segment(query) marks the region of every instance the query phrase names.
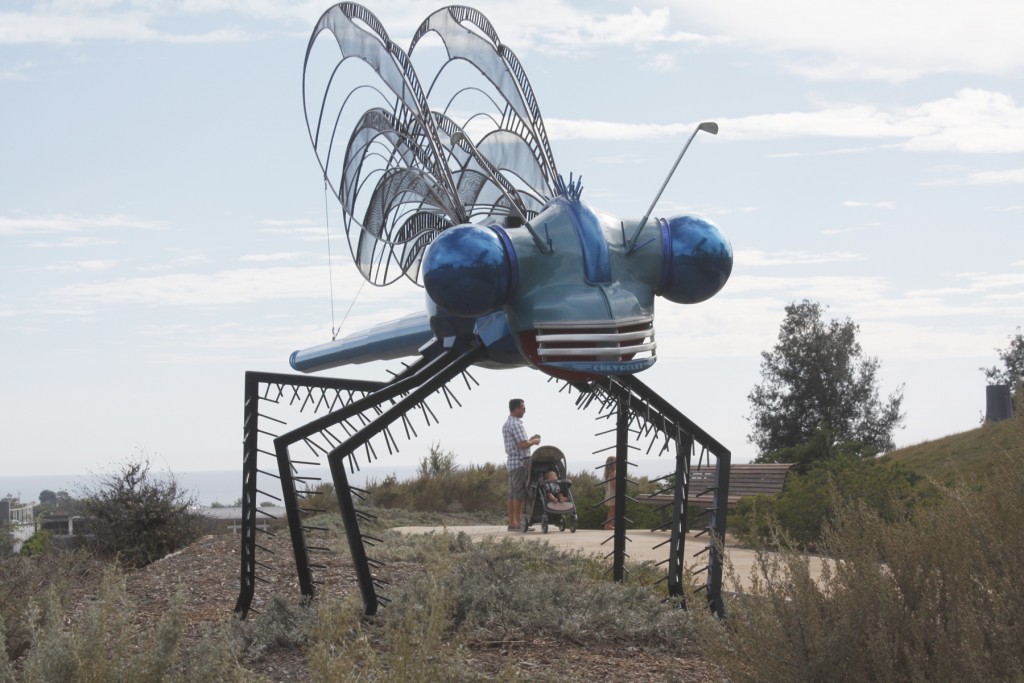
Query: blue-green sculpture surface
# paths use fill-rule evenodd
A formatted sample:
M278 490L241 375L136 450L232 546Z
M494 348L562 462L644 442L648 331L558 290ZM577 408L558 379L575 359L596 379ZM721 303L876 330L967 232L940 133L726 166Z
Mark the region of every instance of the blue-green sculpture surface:
M493 367L529 365L562 379L581 380L602 376L632 374L652 366L656 359L654 297L689 305L709 299L723 287L732 270L732 247L714 224L696 216L622 220L592 208L581 199L582 183L559 176L537 104L522 66L479 11L459 5L438 10L419 26L407 53L392 42L375 16L358 4L342 3L323 14L308 45L304 75L305 110L311 139L329 187L342 206L353 259L366 280L384 286L403 276L425 286L426 311L343 339L292 353L291 366L306 373L350 363L415 355L426 344L470 336L483 340L488 352L480 364ZM717 125L704 123L698 129L717 133Z
M471 389L470 367L533 367L567 382L577 393L577 409L595 406L615 422L614 519L612 577L624 581L628 520L625 514L630 437L648 439L647 452L674 453L673 470L664 479L669 501L659 530L668 531L667 583L670 596L685 600L684 558L691 466L717 462L712 506L708 509L705 584L707 606L723 615L721 539L725 539L730 452L633 375L656 362L654 318L656 296L677 304L699 303L719 293L732 271L732 248L716 226L696 216L649 218L668 181L667 177L643 218L622 220L592 208L581 199L582 182L559 176L534 94L521 65L480 11L456 5L436 11L418 27L406 52L390 40L379 20L360 4L343 3L330 8L318 21L306 52L303 85L307 127L328 188L340 203L353 261L367 281L382 287L404 277L425 287L424 310L291 355L292 368L307 373L362 362L419 356L386 382L291 374L246 372L243 454L241 586L235 612L243 618L253 606L260 552L258 495L269 496L285 504L300 589L309 598L316 593L317 554L331 549L307 542L307 535L329 533L308 516L321 510L307 501L318 492L297 467L328 464L366 614L387 601L378 593L380 564L369 557L365 548L377 541L360 527L368 516L355 505L367 493L349 484L348 473L358 468L357 451L373 462L379 452L397 452L397 432L415 436L409 413L421 413L428 424L437 419L426 400L440 394L450 407L459 403L448 387L460 375ZM677 164L698 132L718 133L716 123L699 123L677 158ZM259 488L262 476L279 480L281 497ZM285 406L315 415L298 425L283 410ZM260 462L275 458L277 475ZM523 514L522 531L530 530L531 517Z

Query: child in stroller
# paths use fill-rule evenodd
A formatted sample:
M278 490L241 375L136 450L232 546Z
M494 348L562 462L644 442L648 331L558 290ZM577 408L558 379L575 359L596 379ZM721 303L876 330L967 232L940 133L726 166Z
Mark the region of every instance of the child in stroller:
M551 469L546 472L542 488L548 502L567 502L568 498L564 491L565 484L558 478L558 474L555 469Z
M528 482L521 530L527 531L532 524L540 521L542 533L548 533L549 522L557 524L560 530L564 531L567 526L573 534L577 527L577 516L571 490L571 482L565 478L566 468L564 453L552 446L542 446L533 452L528 463Z

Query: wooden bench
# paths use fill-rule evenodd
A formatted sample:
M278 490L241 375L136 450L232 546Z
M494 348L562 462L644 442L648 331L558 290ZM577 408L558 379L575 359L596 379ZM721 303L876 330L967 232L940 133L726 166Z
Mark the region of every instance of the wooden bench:
M795 463L766 464L750 463L748 464L731 464L727 508L734 509L740 498L764 494L780 494L784 489L788 475ZM688 501L690 505L709 506L713 503L713 491L709 491L715 484L717 465L691 468L691 478ZM651 505L664 505L674 501L671 493L663 494L642 494L635 497L638 502Z

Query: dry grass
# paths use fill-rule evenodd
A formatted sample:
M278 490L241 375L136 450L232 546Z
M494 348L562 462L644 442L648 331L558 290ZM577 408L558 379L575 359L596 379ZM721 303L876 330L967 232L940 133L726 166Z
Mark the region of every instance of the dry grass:
M822 539L828 555L842 560L828 567L819 583L811 580L804 558L794 551L775 558L764 556L758 564L758 581L746 597L730 600L730 616L724 625L705 619L701 627L706 652L737 681L1003 681L1024 680L1024 621L1019 617L1024 606L1024 584L1017 579L1024 556L1024 419L1007 425L1013 447L989 455L993 462L990 475L960 481L955 488L945 489L940 504L919 509L889 523L864 506L853 504L844 509Z
M386 590L392 604L375 617L364 619L355 589L326 592L311 605L302 602L288 577L273 583L278 592L254 619L240 623L229 618L232 596L216 595L218 609L207 611L215 591L234 593L220 578L198 587L190 579L177 587L193 592L175 597L174 562L162 561L127 578L150 573L149 593L127 592L124 573L79 553L4 559L0 607L0 630L11 658L0 660L0 681L257 681L261 680L374 681L582 680L797 681L1024 681L1024 618L1024 582L1017 580L1024 552L1024 419L1006 425L1009 447L990 449L991 475L963 477L937 504L882 518L857 502L844 507L821 541L832 562L820 579L812 579L806 557L795 551L760 557L752 590L727 597L728 620L720 623L701 609L686 611L661 600L665 589L652 583L662 573L649 565L633 566L630 581L622 586L607 579L608 564L541 545L496 541L473 543L461 533L405 537L383 529L399 521L410 524L423 519L387 510L373 531L383 541L375 550L396 581ZM343 548L327 557L341 577L349 560ZM224 552L221 572L237 572L237 557ZM339 519L325 521L343 547ZM135 618L140 602L147 604L147 618ZM208 539L208 547L227 547Z

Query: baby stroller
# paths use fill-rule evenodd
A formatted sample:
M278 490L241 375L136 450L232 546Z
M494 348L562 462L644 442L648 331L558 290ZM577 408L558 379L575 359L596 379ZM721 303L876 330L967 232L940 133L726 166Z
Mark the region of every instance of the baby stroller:
M527 463L527 488L524 500L522 524L522 531L527 531L531 525L540 522L543 534L548 532L549 522L557 524L560 531L564 531L568 525L571 533L575 533L577 526L577 514L571 490L571 482L566 479L566 469L565 456L558 448L551 446L541 446L533 452ZM548 471L554 471L557 475L557 480L561 493L567 500L563 502L549 500L544 487Z

